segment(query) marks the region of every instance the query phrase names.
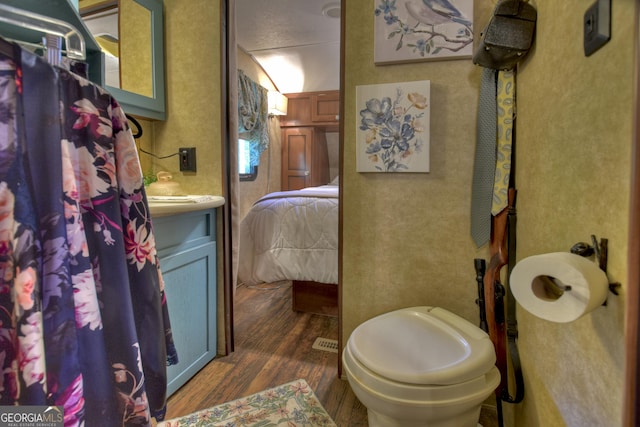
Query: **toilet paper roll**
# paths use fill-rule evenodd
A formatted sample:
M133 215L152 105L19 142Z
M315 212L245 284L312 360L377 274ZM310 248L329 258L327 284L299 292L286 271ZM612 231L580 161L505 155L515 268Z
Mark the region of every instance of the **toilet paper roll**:
M523 308L539 318L560 323L564 323L573 321L603 304L606 299L609 286L607 276L593 261L575 254L564 252L537 255L526 258L516 264L512 271L509 284L514 297Z

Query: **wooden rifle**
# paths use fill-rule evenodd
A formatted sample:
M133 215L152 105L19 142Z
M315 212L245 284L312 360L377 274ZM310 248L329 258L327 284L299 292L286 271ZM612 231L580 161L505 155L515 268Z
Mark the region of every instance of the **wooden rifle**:
M496 350L496 367L500 370L501 380L496 392L499 419L501 419L501 401L512 403L519 403L524 397L523 381L516 342L517 336L517 327L515 319L515 302L508 289L501 283L501 269L508 265L507 280L515 259L515 206L516 192L515 188L509 188L508 197L508 207L493 217L490 245L490 259L483 278L484 296L487 330ZM510 395L508 386L509 372L508 359L510 356L515 377L516 389L515 398ZM505 296L507 298L509 312L508 321L505 317Z
M487 315L487 323L488 333L494 345L496 353L496 365L501 375L501 381L496 391L496 396L500 398L504 389L508 387L508 370L506 354L506 327L504 311L504 299L505 291L501 281L501 269L508 264L508 253L506 244L508 207L493 217L490 244L490 257L483 280L484 289L485 311ZM509 205L511 205L513 191L509 188Z

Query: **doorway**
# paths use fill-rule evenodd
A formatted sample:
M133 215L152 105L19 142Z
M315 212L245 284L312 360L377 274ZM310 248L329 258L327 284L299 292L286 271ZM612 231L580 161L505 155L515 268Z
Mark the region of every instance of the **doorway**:
M223 119L227 125L223 155L225 167L225 199L229 202L225 205L223 226L225 261L224 316L226 352L232 352L234 348L233 299L238 265L232 261L238 259L239 225L248 208L262 195L283 189L281 179L280 144L273 144L262 154L255 181L240 181L234 144L237 139L237 119L232 112L237 111L237 100L232 99L237 92L236 77L241 64L256 68L252 71L254 80L265 88L283 93L298 93L340 89L341 59L340 2L332 1L319 2L315 0L275 0L267 2L256 2L252 0L227 0L222 2L224 10L222 16L226 18L223 27L223 47L224 73L222 85L227 106ZM341 130L336 126L327 139L333 154L332 178L337 177L340 168ZM325 68L332 63L334 67L330 74ZM278 65L284 64L284 78ZM276 118L277 133L277 138L281 134ZM243 190L258 187L258 192Z

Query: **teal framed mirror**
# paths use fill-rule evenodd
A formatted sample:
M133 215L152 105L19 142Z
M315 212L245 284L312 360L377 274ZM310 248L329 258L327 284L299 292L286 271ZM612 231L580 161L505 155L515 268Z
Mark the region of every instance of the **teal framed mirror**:
M105 60L102 65L103 69L103 79L101 83L115 98L119 102L126 113L153 120L166 120L164 52L164 21L162 0L117 0L101 1L79 0L80 12L85 23L105 54Z

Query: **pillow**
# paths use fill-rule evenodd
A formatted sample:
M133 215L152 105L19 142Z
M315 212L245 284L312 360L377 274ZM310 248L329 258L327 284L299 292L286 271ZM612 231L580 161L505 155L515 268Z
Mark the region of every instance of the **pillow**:
M339 185L339 175L335 175L337 176L330 182L330 185L337 185L335 186Z

